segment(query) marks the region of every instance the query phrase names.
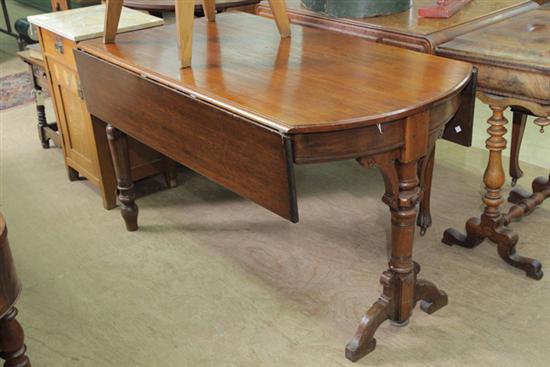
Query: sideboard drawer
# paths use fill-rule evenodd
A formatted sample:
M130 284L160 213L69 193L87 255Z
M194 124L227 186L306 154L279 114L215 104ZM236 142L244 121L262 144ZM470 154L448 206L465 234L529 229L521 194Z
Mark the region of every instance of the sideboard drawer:
M42 38L44 50L47 55L56 59L56 61L60 62L73 69L76 70L76 65L73 53L73 50L77 47L76 43L72 41L55 34L43 28L40 28L41 38Z

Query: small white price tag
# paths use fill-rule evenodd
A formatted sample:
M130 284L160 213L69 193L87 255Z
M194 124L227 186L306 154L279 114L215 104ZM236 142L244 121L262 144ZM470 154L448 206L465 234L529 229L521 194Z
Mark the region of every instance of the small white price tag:
M462 129L460 125L456 125L458 126L454 126L456 127L454 128L456 133L458 133L462 132Z

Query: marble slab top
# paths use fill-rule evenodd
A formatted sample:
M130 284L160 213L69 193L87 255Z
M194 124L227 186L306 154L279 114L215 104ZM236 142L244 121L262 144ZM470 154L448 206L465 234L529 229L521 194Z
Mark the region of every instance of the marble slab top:
M34 25L46 29L63 37L76 42L89 39L101 37L104 31L105 5L100 5L69 10L31 16L28 17L28 21ZM158 26L164 24L164 20L160 18L149 15L142 12L126 8L123 8L118 29L119 33L126 32Z

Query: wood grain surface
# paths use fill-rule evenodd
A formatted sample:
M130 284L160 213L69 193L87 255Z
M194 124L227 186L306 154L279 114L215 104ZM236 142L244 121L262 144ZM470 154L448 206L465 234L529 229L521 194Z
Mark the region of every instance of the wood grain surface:
M226 113L205 103L182 94L82 52L76 52L82 83L86 92L87 102L91 114L107 123L112 123L118 129L129 134L136 139L239 194L250 199L283 217L294 222L299 220L293 179L292 154L285 137L274 131L266 129ZM94 126L101 123L95 119ZM142 103L135 103L139 98Z
M480 68L478 83L481 90L492 94L529 100L544 106L550 105L550 3L537 9L505 21L459 37L438 47L436 52L443 56L469 61L476 64Z
M410 9L404 12L386 16L355 19L345 19L351 24L382 28L391 31L419 35L427 35L451 29L468 23L481 21L483 18L507 11L519 6L533 2L526 0L474 0L451 18L443 19L432 19L422 18L418 16L418 9L424 7L434 5L434 0L414 0L413 5ZM315 13L304 8L300 0L286 0L289 12L297 11L305 13Z
M99 40L89 40L78 45L81 49L115 63L188 94L282 132L311 132L360 127L398 119L460 91L469 80L472 69L471 65L373 43L337 33L294 26L292 38L281 40L272 21L244 13L226 13L219 16L216 24L199 19L195 23L195 53L192 66L189 70L179 70L175 25L120 35L115 45L105 45ZM250 37L250 29L255 29L254 37Z

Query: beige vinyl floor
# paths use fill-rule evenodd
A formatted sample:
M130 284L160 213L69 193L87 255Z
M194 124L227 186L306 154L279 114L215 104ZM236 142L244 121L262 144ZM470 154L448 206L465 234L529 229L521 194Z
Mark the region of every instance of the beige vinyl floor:
M344 345L353 334L362 314L380 294L378 279L387 264L389 212L380 201L384 185L377 170L366 171L351 161L296 167L301 222L295 226L186 169L179 173L179 187L166 191L159 177L138 183L141 231L127 234L117 210L104 211L96 189L87 182L68 182L60 149L43 150L37 140L33 104L0 112L0 211L6 216L12 249L24 289L18 305L30 356L35 367L132 367L136 366L213 367L314 367L353 366L343 356ZM416 309L408 327L398 329L385 322L379 329L377 350L356 364L360 366L520 366L547 367L550 361L550 274L538 282L501 262L492 243L485 243L472 250L446 246L439 242L445 227L462 227L466 219L479 213L486 154L482 149L489 110L478 102L474 148L466 149L443 141L438 146L433 195L434 225L425 237L416 237L415 258L422 266L421 276L434 281L449 294L449 305L431 316ZM520 234L519 252L550 265L550 202L546 203L528 218L511 226ZM550 134L542 135L529 125L521 155L526 176L519 184L528 189L531 178L550 172ZM1 35L0 76L25 69L13 56L14 40ZM26 10L10 0L7 5L24 14Z
M138 183L141 231L126 233L118 210L104 211L97 191L87 182L68 182L60 149L42 150L36 135L34 106L30 104L0 112L0 209L6 217L12 249L24 288L18 307L33 365L49 367L178 366L186 367L351 366L342 353L365 310L380 294L378 279L387 262L389 211L380 201L384 185L377 170L365 170L352 161L296 167L301 222L295 226L190 171L180 171L178 188L166 190L159 178ZM500 261L494 245L487 242L472 250L446 246L439 242L445 227L462 227L467 218L480 213L481 177L487 157L482 149L466 149L443 141L438 146L433 195L434 225L425 237L416 237L415 258L422 266L421 276L434 281L449 294L449 305L431 316L416 309L408 327L398 329L385 322L377 332L378 348L357 366L549 366L550 352L550 275L537 282ZM520 233L519 252L550 265L550 201L525 220L511 226ZM532 177L547 174L550 168L525 163L521 186L528 187ZM3 65L4 69L18 67L15 61Z

